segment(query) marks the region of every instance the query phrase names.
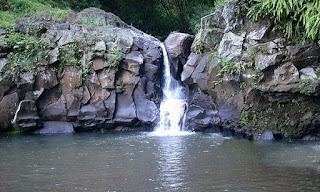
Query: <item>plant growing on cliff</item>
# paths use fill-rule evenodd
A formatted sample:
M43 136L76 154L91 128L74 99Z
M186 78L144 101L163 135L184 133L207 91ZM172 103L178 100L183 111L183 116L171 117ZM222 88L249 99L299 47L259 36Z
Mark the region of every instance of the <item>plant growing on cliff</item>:
M301 93L303 94L306 93L306 90L309 85L310 87L310 82L306 80L305 80L301 82L299 86L300 92Z
M60 63L64 66L80 66L81 68L81 59L83 55L83 51L80 45L80 42L76 40L73 42L64 46L59 46L58 48L59 52L59 56L58 57L60 61Z
M287 37L291 37L295 36L300 37L304 40L309 39L317 42L320 38L320 0L252 0L247 3L251 6L249 10L247 15L252 18L256 20L262 17L270 17L275 24L274 29L278 29L284 32Z
M19 76L23 72L29 72L36 73L37 65L41 64L46 64L48 57L48 44L45 42L34 37L32 37L26 34L17 33L13 31L9 31L8 34L0 39L7 42L8 46L12 48L12 52L7 56L11 61L11 70L14 74Z
M119 60L122 58L123 54L121 50L119 49L115 48L111 50L110 53L114 56L110 58L107 62L107 66L112 67L116 67Z

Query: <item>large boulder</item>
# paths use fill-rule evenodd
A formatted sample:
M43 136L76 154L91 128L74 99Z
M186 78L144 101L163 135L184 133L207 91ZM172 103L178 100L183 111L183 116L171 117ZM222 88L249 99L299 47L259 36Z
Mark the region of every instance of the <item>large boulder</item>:
M183 33L173 32L165 39L164 43L168 53L169 57L171 60L174 67L174 71L173 76L176 77L180 75L181 74L183 65L187 62L187 59L191 51L190 48L194 39L193 35Z
M6 91L8 91L11 87L12 85L13 87L14 83L12 80L5 76L0 76L0 101L1 101Z
M145 94L143 91L141 86L137 86L134 91L133 95L134 101L136 108L137 117L141 122L150 124L155 122L156 121L159 114L159 111L155 103L147 99Z
M218 125L219 123L219 119L217 116L217 111L214 109L213 104L211 100L208 95L196 93L193 97L189 106L186 112L186 123L188 127L189 130L199 131L203 131L204 129L209 127L213 125Z
M19 98L17 93L13 93L3 97L0 103L0 131L8 131L11 125L11 122L18 107L19 103Z
M28 132L33 131L37 129L42 125L41 122L40 118L38 116L37 112L37 108L35 104L35 101L31 100L24 100L22 101L21 101L16 112L13 120L12 121L12 122L16 128L20 130L22 132Z
M105 26L110 25L118 27L123 27L128 25L122 21L119 17L111 13L108 13L102 10L97 8L92 7L90 8L84 9L84 10L71 16L72 17L67 18L67 22L70 23L79 23L85 25Z
M73 124L69 122L57 121L47 121L43 123L43 128L35 133L38 134L67 134L74 133L74 128Z
M242 49L244 38L243 36L239 36L231 32L227 32L229 33L225 33L220 43L218 50L219 55L223 58L228 61L236 61L240 60L242 52Z
M65 126L73 127L77 130L91 130L105 128L114 128L116 124L131 126L155 123L158 116L158 108L162 94L160 86L161 80L161 67L163 59L159 40L138 30L122 21L115 15L96 8L89 8L77 13L73 13L67 16L63 21L47 14L30 16L17 21L16 32L29 33L30 41L43 42L43 44L37 53L25 56L37 66L21 68L19 72L11 71L11 62L2 51L8 51L12 50L5 41L0 43L0 104L10 107L3 107L2 112L1 128L6 132L11 125L11 121L15 113L14 125L23 132L33 131L39 127L41 122L45 122L45 126L49 127L49 131L44 130L40 132L61 132L55 130L51 131L50 127L54 128L54 123L64 124L60 122L68 122ZM181 50L180 56L186 58L189 54L187 50ZM14 93L14 97L9 99L13 102L8 104L8 97ZM6 32L0 31L0 36L5 38ZM146 112L143 107L149 108L152 113ZM23 51L15 50L23 55ZM141 85L136 84L141 80ZM18 111L17 109L20 100L20 105Z

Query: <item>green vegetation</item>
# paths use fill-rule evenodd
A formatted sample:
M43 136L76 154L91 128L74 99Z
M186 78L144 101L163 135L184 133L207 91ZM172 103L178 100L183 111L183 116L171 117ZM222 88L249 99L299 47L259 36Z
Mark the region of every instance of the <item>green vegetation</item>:
M205 50L203 42L201 37L195 41L194 46L194 52L197 54L202 54L204 51ZM200 35L202 34L200 30Z
M83 55L83 51L80 45L80 42L76 40L75 41L69 44L62 46L60 46L58 47L59 51L59 59L62 66L77 66L81 67L81 59Z
M309 39L315 41L320 40L320 0L249 0L246 4L250 7L247 15L256 20L262 17L270 17L275 24L274 31L278 29L284 32L287 37L299 37L304 41Z
M122 58L123 54L121 50L114 48L116 49L112 49L111 52L111 54L115 55L107 61L107 66L112 67L114 67L114 69L117 65L118 61Z
M14 130L10 131L6 133L4 133L8 136L20 136L22 134L20 130Z
M48 57L48 47L47 43L34 37L30 36L26 34L17 33L10 30L6 37L2 37L1 39L7 42L10 47L12 47L13 51L9 53L8 58L12 61L11 66L11 71L15 71L15 75L19 76L23 72L29 72L36 73L36 69L38 64L43 63L41 64L46 64Z
M245 82L241 82L240 85L240 89L241 91L245 90L246 86L247 86Z
M301 82L299 86L300 92L301 93L303 94L308 93L308 87L312 84L307 80L305 80Z
M243 110L241 113L241 118L240 123L243 125L247 125L249 122L249 112L247 110Z
M14 27L15 23L15 20L23 16L26 16L37 13L44 13L49 14L60 17L63 17L69 13L70 13L70 9L66 8L56 8L52 6L55 4L59 4L59 2L64 2L60 0L58 1L48 0L50 1L40 0L0 0L1 7L0 8L0 28L10 28Z
M121 81L117 81L116 84L116 91L117 93L121 93L126 94L127 93L125 84Z

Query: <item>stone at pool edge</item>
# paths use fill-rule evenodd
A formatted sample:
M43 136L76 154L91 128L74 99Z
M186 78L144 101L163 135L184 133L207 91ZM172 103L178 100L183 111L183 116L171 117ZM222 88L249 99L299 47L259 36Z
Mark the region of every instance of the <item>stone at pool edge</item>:
M43 128L33 133L38 134L45 134L43 135L50 134L70 134L74 133L74 127L72 123L71 122L53 121L45 121L47 122L43 122Z
M261 140L266 141L270 141L275 140L275 139L274 135L272 131L267 131L263 132L261 136Z

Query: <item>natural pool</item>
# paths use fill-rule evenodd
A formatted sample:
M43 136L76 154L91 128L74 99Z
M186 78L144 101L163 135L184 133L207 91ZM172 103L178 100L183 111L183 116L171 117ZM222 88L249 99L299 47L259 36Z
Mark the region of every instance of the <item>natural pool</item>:
M261 191L320 191L320 142L261 142L223 137L218 134L195 134L180 136L153 136L148 133L85 133L70 135L46 136L39 135L15 137L0 137L0 191L140 191L228 191L250 191L254 192Z

